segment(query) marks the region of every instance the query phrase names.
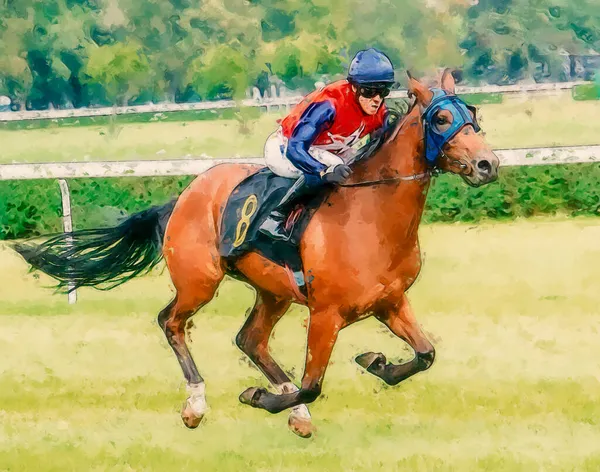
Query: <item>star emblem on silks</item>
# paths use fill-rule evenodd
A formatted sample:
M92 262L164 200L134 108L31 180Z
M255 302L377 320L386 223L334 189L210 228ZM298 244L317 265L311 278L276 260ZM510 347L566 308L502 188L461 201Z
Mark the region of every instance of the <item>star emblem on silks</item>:
M343 156L354 150L352 146L359 140L361 135L365 128L365 124L363 122L355 131L348 136L335 135L328 132L327 134L331 141L330 144L317 145L320 148Z

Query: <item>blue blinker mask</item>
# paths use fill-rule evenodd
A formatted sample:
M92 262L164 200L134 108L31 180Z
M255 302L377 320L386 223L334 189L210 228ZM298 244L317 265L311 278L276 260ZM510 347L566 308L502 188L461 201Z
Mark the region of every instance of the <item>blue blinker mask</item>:
M425 157L429 165L433 166L441 153L444 145L449 141L466 125L472 125L476 133L481 129L476 121L475 108L467 105L455 95L450 95L445 91L441 89L433 88L434 97L422 116L424 126L425 148ZM453 121L450 127L442 133L436 125L432 123L433 117L441 110L447 110L453 115ZM474 119L469 111L473 113Z

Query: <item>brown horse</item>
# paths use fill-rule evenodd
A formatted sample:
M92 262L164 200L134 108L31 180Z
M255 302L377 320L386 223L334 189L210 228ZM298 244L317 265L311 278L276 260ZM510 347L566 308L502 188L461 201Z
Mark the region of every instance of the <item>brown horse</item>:
M236 272L257 290L255 305L236 338L237 345L258 367L277 390L278 395L259 388L249 388L239 396L243 403L275 413L292 408L288 423L293 431L303 437L311 436L312 424L306 404L312 402L319 396L330 356L340 330L372 314L415 350L415 358L398 366L387 362L384 354L368 352L355 358L358 364L390 385L394 385L430 367L434 361L434 350L416 321L405 293L415 280L421 267L418 231L431 175L424 154L423 113L434 97L431 90L409 75L409 90L415 100L411 109L399 122L387 142L370 158L355 165L353 174L344 186L337 187L313 216L302 238L300 251L307 278L308 298L301 297L287 271L253 251L234 262ZM30 263L62 281L75 280L78 285L94 285L111 280L121 283L160 260L156 250L163 240L162 252L176 290L176 296L158 316L158 321L180 364L187 381L189 396L182 412L183 421L190 429L198 426L206 410L204 383L185 342L185 326L190 317L211 300L228 269L218 253L220 221L228 198L237 184L261 167L252 165L229 164L216 166L197 177L172 206L150 210L133 216L116 228L72 233L70 243L60 236L37 247L19 245L18 250ZM470 185L478 186L496 180L499 162L482 137L468 124L445 144L437 162L437 168L460 175ZM305 304L310 312L305 368L300 388L296 387L269 353L268 344L273 328L293 302ZM449 110L441 110L433 117L439 130L448 129L455 118ZM454 95L454 79L447 70L441 79L441 89ZM93 243L76 246L85 237L92 238ZM83 255L96 247L91 258ZM57 255L60 239L63 253ZM115 278L129 270L128 277ZM109 261L111 270L101 264Z

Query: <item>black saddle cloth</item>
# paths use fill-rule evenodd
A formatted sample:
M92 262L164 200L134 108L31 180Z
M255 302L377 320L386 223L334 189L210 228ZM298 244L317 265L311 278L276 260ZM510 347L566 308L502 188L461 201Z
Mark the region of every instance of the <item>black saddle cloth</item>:
M330 192L328 186L316 195L309 195L299 198L287 219L287 225L291 230L291 238L287 241L277 241L260 232L259 228L269 214L278 204L295 182L295 180L277 176L266 167L244 179L233 191L226 204L221 223L220 255L230 262L251 251L255 251L272 261L295 272L302 272L302 264L298 247L303 233L314 212Z

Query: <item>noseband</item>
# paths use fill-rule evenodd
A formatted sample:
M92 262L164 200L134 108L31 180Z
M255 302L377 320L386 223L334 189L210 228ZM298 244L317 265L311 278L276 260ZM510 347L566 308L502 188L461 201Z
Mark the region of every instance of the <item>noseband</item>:
M451 158L442 150L440 150L440 154L439 156L445 159L451 166L455 166L459 168L461 171L466 169L470 167L469 166L468 164L458 159ZM433 170L441 172L437 164L433 169ZM436 164L438 162L436 158Z

